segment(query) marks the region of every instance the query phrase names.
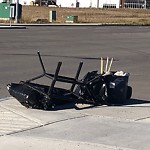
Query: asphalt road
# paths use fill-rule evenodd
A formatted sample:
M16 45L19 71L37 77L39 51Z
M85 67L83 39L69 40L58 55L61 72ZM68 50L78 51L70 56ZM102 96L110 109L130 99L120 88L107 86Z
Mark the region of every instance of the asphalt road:
M150 41L149 43L150 35L150 27L128 26L121 27L117 26L113 26L81 27L50 27L27 27L27 29L16 29L8 30L10 29L3 30L5 29L0 30L0 98L9 96L9 95L6 89L6 85L11 82L18 82L21 80L26 80L41 73L41 68L36 54L39 50L42 55L46 55L48 56L43 56L43 60L46 67L47 71L53 73L55 70L58 61L63 61L63 65L61 69L61 74L69 76L74 76L77 67L79 62L83 60L84 64L80 78L81 78L85 75L87 71L95 70L99 70L100 66L100 61L97 59L89 59L87 58L113 57L119 60L113 63L112 70L122 70L130 73L129 83L133 88L133 94L132 98L142 100L150 100L149 92L150 82ZM68 57L59 57L61 56L70 56Z
M27 27L27 29L12 29L0 30L0 116L0 145L3 150L15 149L16 150L25 150L30 149L35 150L48 149L52 149L56 150L60 149L65 150L92 150L90 149L99 150L127 150L131 149L142 150L150 150L150 135L149 137L150 130L149 126L150 122L150 95L149 97L150 77L149 75L150 71L150 27L130 27L126 26L122 27L106 26L62 27L50 27ZM114 57L116 61L113 62L112 70L122 70L130 73L129 85L133 86L133 93L132 98L126 105L120 106L106 106L90 107L87 105L78 105L79 109L77 110L69 105L62 106L59 111L45 111L25 108L17 101L8 94L6 87L7 84L11 82L18 82L21 80L26 80L41 73L41 68L36 53L38 51L40 51L46 68L48 72L52 73L54 72L58 61L63 61L63 65L60 74L68 76L74 76L78 65L81 60L84 64L80 77L81 79L88 71L100 69L100 57ZM49 83L49 81L45 79L38 81L44 83ZM62 84L58 85L66 88L70 85Z

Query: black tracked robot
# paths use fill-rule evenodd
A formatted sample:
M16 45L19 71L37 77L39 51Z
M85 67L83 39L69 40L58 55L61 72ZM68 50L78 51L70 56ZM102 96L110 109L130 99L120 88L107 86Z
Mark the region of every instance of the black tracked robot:
M132 92L132 88L128 84L128 80L129 74L124 72L124 75L116 75L116 72L110 72L110 70L113 59L112 59L108 68L108 57L106 64L105 71L103 71L103 60L101 57L101 72L99 75L97 71L92 71L87 73L81 80L78 79L82 68L83 62L80 62L75 77L73 78L59 75L60 67L61 69L62 62L58 62L56 70L54 74L48 73L46 72L40 53L38 52L39 59L43 72L42 74L26 81L21 81L18 83L11 83L6 86L11 96L15 98L23 105L28 108L42 109L46 110L50 110L55 108L55 106L70 103L79 104L77 103L96 105L100 105L107 104L105 105L118 104L123 104L126 100L131 98ZM32 82L42 77L46 77L51 80L51 85L46 85L39 84ZM55 87L55 82L61 82L70 83L72 88L68 89L70 90L61 88Z

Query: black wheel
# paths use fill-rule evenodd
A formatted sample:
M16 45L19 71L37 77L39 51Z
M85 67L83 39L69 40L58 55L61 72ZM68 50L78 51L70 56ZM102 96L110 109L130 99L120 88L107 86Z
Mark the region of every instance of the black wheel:
M127 89L127 97L125 98L130 99L132 95L132 87L128 86Z

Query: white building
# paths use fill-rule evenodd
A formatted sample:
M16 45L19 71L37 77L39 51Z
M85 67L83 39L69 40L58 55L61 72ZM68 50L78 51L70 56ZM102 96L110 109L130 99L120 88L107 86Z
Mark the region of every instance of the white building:
M95 7L98 8L118 8L122 7L129 8L146 8L146 0L56 0L57 4L62 7L76 7L76 3L78 2L78 7L83 8ZM122 3L123 1L123 5Z
M78 0L79 4L79 7L88 7L86 8L91 7L97 7L97 0L85 0L87 1L82 0Z
M119 8L120 6L120 0L100 0L99 3L99 8L103 8L105 7L108 8L106 7L110 8L108 7L112 8L110 7L115 8Z
M61 7L68 7L72 8L70 7L76 8L74 7L87 8L91 7L98 8L117 8L121 7L130 8L146 8L146 0L56 0L57 5ZM31 3L36 1L34 0L19 0L19 3L23 5L30 5L34 3ZM12 0L12 3L16 3L17 0ZM8 0L0 0L0 3L4 1L10 1ZM121 3L124 2L124 4ZM42 1L44 0L40 0Z
M120 0L57 0L56 2L58 3L56 4L62 7L76 7L76 3L78 2L79 3L79 7L82 8L94 7L97 8L97 7L99 8L103 8L105 5L105 7L108 6L108 7L115 6L115 8L119 8L120 2Z
M61 7L76 7L76 0L56 0L57 5Z

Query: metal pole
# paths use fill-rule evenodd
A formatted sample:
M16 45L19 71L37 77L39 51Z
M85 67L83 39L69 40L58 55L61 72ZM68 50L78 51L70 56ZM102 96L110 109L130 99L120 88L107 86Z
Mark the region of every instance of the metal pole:
M78 0L76 0L76 3L75 5L77 8L77 4Z
M97 8L99 8L99 0L97 0Z
M145 10L146 8L146 0L145 1Z
M12 9L10 5L10 25L11 27L11 23L12 13Z
M122 0L122 8L124 8L124 0Z
M15 23L18 23L18 10L19 0L16 0L16 14L15 19Z

